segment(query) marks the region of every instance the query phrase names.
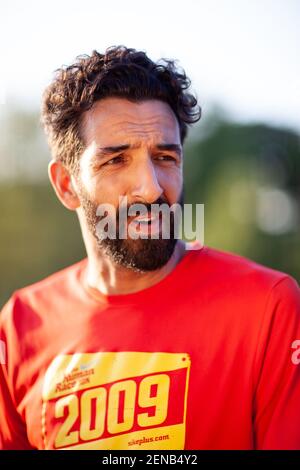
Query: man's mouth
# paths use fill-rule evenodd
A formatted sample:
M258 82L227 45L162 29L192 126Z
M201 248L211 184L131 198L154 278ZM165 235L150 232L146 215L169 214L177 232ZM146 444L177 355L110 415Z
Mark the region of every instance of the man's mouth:
M161 230L161 218L160 214L156 215L154 215L150 213L147 214L149 215L142 215L135 217L131 220L131 222L135 228L135 229L138 233L150 236L152 234L156 234L160 232Z
M149 225L154 222L159 220L160 219L156 216L154 216L150 214L147 216L138 216L133 219L133 222L137 224L148 225Z

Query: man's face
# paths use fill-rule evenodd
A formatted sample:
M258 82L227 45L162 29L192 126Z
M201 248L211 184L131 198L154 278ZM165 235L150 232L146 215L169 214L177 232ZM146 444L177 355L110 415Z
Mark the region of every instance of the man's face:
M86 148L80 159L79 184L79 196L83 213L89 230L96 237L98 250L106 252L117 264L140 271L150 271L163 266L170 258L174 250L176 241L172 235L169 239L133 238L121 239L102 239L97 236L96 227L100 219L96 214L98 205L105 203L113 205L119 214L119 197L127 197L127 207L137 203L143 204L150 210L150 204L167 204L182 203L182 151L178 121L168 104L157 100L150 100L136 103L120 98L107 98L97 102L84 116L82 130ZM151 222L137 224L140 231L151 231ZM128 217L127 223L135 222L134 217Z

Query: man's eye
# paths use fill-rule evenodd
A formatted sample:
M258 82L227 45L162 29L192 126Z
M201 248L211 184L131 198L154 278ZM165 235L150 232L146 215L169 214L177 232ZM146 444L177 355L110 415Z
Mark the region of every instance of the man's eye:
M169 155L160 155L162 156L158 156L157 159L159 161L176 161L176 160L173 156Z
M117 156L113 158L104 163L104 165L112 165L116 164L121 163L124 161L124 157L122 156Z

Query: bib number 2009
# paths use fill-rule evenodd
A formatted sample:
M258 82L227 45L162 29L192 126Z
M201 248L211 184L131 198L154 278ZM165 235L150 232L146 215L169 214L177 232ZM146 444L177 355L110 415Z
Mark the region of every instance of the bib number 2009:
M73 445L81 441L88 441L98 439L108 434L112 435L130 431L135 425L135 416L138 428L145 428L162 424L166 419L168 412L168 404L170 384L170 377L166 374L156 374L144 378L138 383L132 379L117 382L108 387L101 386L86 390L81 395L73 394L58 399L55 405L55 418L63 420L56 437L55 442L55 448ZM79 426L75 425L79 419Z

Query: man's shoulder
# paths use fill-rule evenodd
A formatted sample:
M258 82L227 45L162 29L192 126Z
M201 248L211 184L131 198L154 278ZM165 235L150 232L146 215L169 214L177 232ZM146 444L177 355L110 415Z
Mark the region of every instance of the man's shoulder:
M204 298L211 306L217 306L222 312L223 319L227 314L231 322L231 314L238 315L239 319L244 318L255 324L261 321L267 311L267 316L270 320L279 305L285 306L285 312L286 316L294 317L298 323L300 312L300 289L297 281L287 273L267 267L243 256L205 246L200 252L195 252L193 266L189 271L189 277L188 288L196 300L203 304Z
M33 306L38 302L44 299L49 299L48 300L60 297L65 295L66 291L72 288L76 288L76 286L80 272L86 262L86 258L69 266L59 270L36 282L21 288L14 291L12 295L2 309L1 316L5 316L8 311L19 307L21 303L24 306Z
M241 283L245 283L249 286L264 288L272 287L286 278L291 278L290 275L282 271L268 267L244 256L214 248L205 245L203 248L194 252L194 268L201 276L213 278L217 282L222 283L222 280L227 283L237 283L236 287Z

